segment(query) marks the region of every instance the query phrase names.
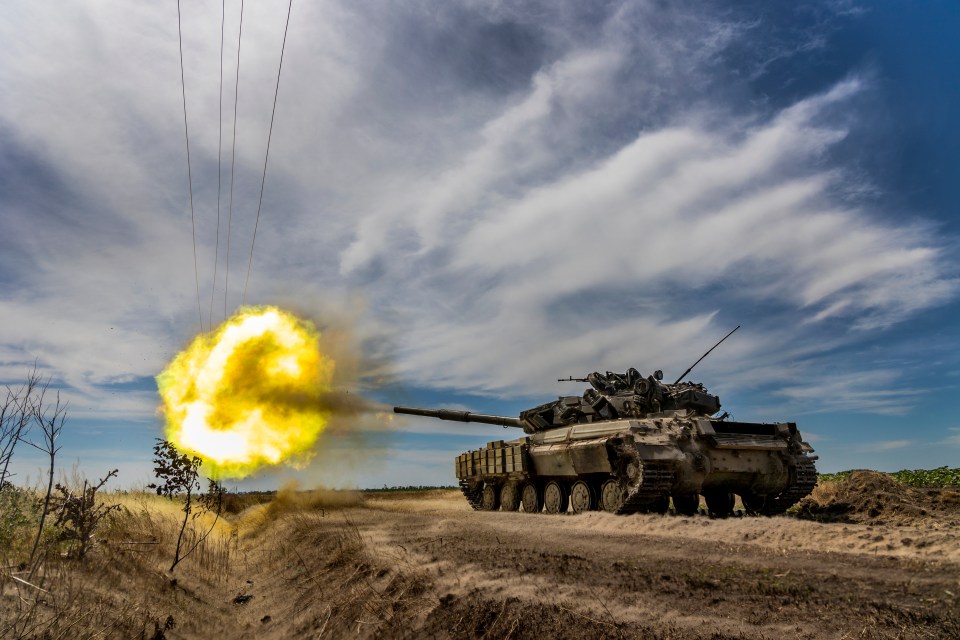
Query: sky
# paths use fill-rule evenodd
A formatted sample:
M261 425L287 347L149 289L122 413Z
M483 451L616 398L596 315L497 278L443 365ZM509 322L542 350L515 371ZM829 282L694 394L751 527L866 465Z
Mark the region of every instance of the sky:
M242 303L279 305L312 320L341 344L340 385L384 404L453 407L505 415L583 389L556 379L631 367L675 378L735 325L743 327L690 374L711 389L736 420L795 421L820 456L819 470L960 467L960 424L955 407L960 381L960 192L960 44L960 6L947 0L858 3L844 0L803 2L419 0L401 3L293 2L274 108L288 3L275 0L248 1L234 2L190 1L181 6L183 86L176 2L8 0L0 8L0 382L16 386L34 365L70 405L59 458L91 478L119 467L122 487L150 482L152 443L163 434L155 377L195 335L220 323ZM266 489L287 481L349 487L454 484L453 459L462 451L517 434L500 428L382 416L329 430L307 469L278 468L234 485ZM23 445L13 459L19 482L36 481L44 462ZM188 176L184 104L191 152Z

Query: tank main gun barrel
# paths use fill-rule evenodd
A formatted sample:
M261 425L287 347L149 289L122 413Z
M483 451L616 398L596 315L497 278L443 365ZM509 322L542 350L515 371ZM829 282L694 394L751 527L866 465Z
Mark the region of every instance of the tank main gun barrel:
M394 413L435 418L443 420L463 422L473 422L497 425L505 427L524 427L518 418L474 413L467 411L449 410L441 409L437 410L406 407L394 407Z

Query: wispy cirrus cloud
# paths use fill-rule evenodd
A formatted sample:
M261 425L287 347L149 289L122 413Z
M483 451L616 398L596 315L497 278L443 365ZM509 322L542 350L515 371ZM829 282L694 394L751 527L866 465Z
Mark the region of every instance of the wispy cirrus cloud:
M771 63L821 49L818 29L764 42L758 22L687 3L423 3L380 6L333 1L294 7L248 300L291 300L312 315L362 299L357 328L383 348L397 374L420 385L513 396L555 392L555 377L632 366L681 372L735 319L751 326L724 348L724 359L702 365L725 385L773 386L799 411L868 411L896 414L923 391L901 383L895 365L876 370L832 358L845 347L956 297L955 262L934 224L854 197L874 186L838 159L875 89L871 74L853 68L803 94L771 103L752 96L744 79L763 76ZM12 1L0 22L0 153L22 187L1 195L5 228L16 230L17 251L0 256L6 274L0 310L6 321L0 352L4 377L14 379L36 357L81 398L111 406L109 383L154 375L203 323L238 304L247 265L286 5L280 1L247 6L241 55L235 205L231 223L230 294L224 302L226 198L217 222L219 4L191 2L184 14L187 94L194 176L201 303L197 309L182 130L176 16L170 7L117 2L56 8ZM228 36L224 78L232 78L236 51ZM763 60L740 64L742 50L755 46ZM236 33L239 7L230 7L226 33ZM230 124L233 94L228 82L223 116ZM825 362L837 364L826 379L816 374ZM129 398L117 411L136 412Z
M886 440L865 444L857 447L857 451L868 452L878 452L889 451L907 448L917 443L912 440Z

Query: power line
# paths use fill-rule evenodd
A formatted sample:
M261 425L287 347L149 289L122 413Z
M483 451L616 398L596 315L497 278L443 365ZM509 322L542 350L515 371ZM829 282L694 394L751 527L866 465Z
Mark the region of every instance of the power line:
M239 85L240 59L240 52L242 37L243 0L241 0L238 36L234 110L232 152L231 167L230 190L230 200L228 220L227 239L227 252L225 264L224 316L227 317L227 302L229 278L229 261L231 241L232 214L233 202L235 160L236 134L237 112Z
M209 313L209 326L213 329L213 319L212 312L217 280L217 270L219 258L219 247L221 191L221 179L222 171L221 167L222 153L222 106L223 72L224 33L225 23L225 0L222 0L221 38L220 57L220 76L218 122L218 179L217 202L217 219L216 234L215 255Z
M245 305L246 295L252 264L253 252L262 204L262 202L269 152L278 94L284 53L292 5L292 0L289 0L287 16L282 46L273 106L269 131L260 193L256 219L249 257L247 274L243 291L242 301Z
M185 85L182 44L182 32L181 21L180 0L177 0L178 18L178 34L180 55L181 77L186 146L188 167L188 178L190 198L191 217L196 288L199 319L201 334L203 331L202 309L200 300L199 279L196 245L196 240L195 219L192 188L192 172L190 154L189 138L185 92Z

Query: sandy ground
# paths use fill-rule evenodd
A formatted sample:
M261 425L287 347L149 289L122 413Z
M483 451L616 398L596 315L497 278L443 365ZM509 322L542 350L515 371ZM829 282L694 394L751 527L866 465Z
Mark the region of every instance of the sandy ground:
M159 640L186 638L508 638L546 640L551 638L734 639L853 638L960 639L960 492L908 490L874 474L838 487L817 488L803 514L823 522L786 517L735 517L727 519L645 514L619 516L598 512L558 515L472 511L458 491L367 494L282 491L270 504L253 506L222 521L205 546L171 573L169 567L177 512L174 505L143 499L131 505L122 527L103 531L104 540L84 562L55 563L32 579L42 590L9 580L0 583L0 638L136 638ZM125 541L155 538L156 544L129 544Z
M293 614L294 630L332 638L344 633L389 637L590 638L960 638L960 531L931 521L921 526L883 526L849 523L822 524L785 517L714 520L704 516L613 515L602 513L555 516L543 514L473 512L456 491L427 497L368 498L364 506L328 514L311 525L313 531L348 527L358 533L371 564L392 575L416 576L418 601L417 612L384 625L359 615L354 627L346 618L334 634L325 636L313 609L326 610L318 599ZM262 600L245 612L249 624L271 614L270 602Z

